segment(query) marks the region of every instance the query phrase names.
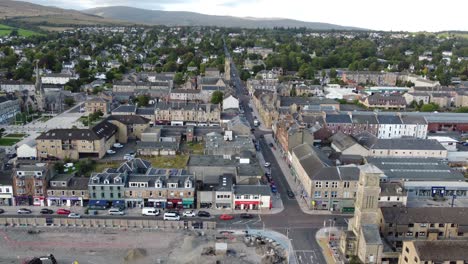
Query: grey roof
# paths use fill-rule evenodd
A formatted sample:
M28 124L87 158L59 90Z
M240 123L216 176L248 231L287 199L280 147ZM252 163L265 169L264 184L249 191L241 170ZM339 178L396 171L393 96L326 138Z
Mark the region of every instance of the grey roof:
M122 105L118 107L115 109L111 111L113 112L117 112L128 113L132 113L136 112L136 105Z
M382 207L380 209L382 213L383 218L386 223L395 223L399 225L407 225L411 223L452 223L462 225L467 225L468 213L468 208L462 207L407 207L403 208L393 207Z
M345 114L327 114L325 119L326 121L326 123L352 123L352 121L349 115Z
M109 185L124 185L127 177L128 176L124 173L115 173L107 172L104 172L100 173L92 173L90 178L89 179L88 185L101 185L105 184L105 180L109 180ZM123 180L122 181L118 183L114 183L114 179L118 177L119 177ZM92 180L97 179L99 180L96 183Z
M150 167L151 169L151 163L147 161L140 158L136 158L125 162L121 164L117 170L118 172L122 172L132 173L130 172L137 173L143 173L143 174L147 172Z
M422 116L415 116L403 115L402 114L401 119L404 125L405 124L427 124L427 120Z
M216 189L216 191L225 191L227 192L232 191L233 183L233 175L231 174L224 174L220 176L219 177L219 183Z
M341 151L343 151L347 149L356 144L358 144L355 139L350 136L343 133L343 132L340 131L331 137L331 140L334 146L335 146Z
M139 141L135 144L137 144L137 149L149 149L168 150L179 150L179 144L176 142L145 142Z
M150 108L146 107L146 108L139 107L138 109L137 107L136 114L139 115L154 115L155 110L154 108Z
M53 129L46 132L37 137L38 140L49 139L74 140L98 140L104 138L109 138L117 132L117 126L106 121L104 121L89 129Z
M251 194L252 195L258 194L259 195L268 196L271 194L270 187L267 185L237 185L234 187L234 191L235 195Z
M353 136L357 141L359 144L368 148L372 147L377 141L378 139L376 136L367 131L363 131L363 132L357 134Z
M406 138L399 138L397 139L379 139L372 145L371 149L394 149L401 150L399 149L406 150L419 150L442 151L447 150L436 140L428 139Z
M398 116L379 115L378 115L377 117L379 124L402 124L401 118Z
M380 169L390 181L393 180L399 180L403 179L411 181L464 181L464 176L459 172L453 170L445 164L434 158L374 158L368 157L367 162L374 165Z
M240 177L244 177L261 176L263 173L261 168L258 162L252 162L249 164L240 164L237 168L237 175Z
M137 115L112 115L110 116L106 119L110 121L114 120L119 122L125 125L142 124L147 124L151 121L150 120L144 117Z
M378 121L375 115L352 115L352 121L353 123L362 124L378 124Z
M235 166L238 162L234 159L226 159L222 156L218 155L191 155L187 163L187 166Z
M358 167L354 166L349 166L347 167L329 167L323 168L318 171L312 176L313 180L334 180L339 181L341 180L356 181L359 179L359 175L360 171Z
M381 193L380 191L380 196L406 196L408 191L404 190L404 186L400 183L399 182L391 183L382 183L384 182L380 183Z
M441 112L437 113L427 112L404 112L404 115L413 116L421 116L425 117L428 123L440 122L441 123L468 123L468 115L463 113ZM356 111L352 114L369 115L375 115L375 112L371 111ZM378 116L394 116L398 114L398 112L379 112ZM342 111L342 113L348 113L343 111Z
M382 241L380 236L379 227L376 225L365 224L361 226L361 229L363 233L364 239L367 245L368 244L382 244Z
M308 98L302 97L286 97L282 96L281 98L280 96L280 105L283 106L290 106L294 104L299 105L303 105L332 104L338 104L338 102L332 99L330 99L319 97L306 97Z
M88 190L88 188L89 178L85 177L72 177L68 183L68 185L66 186L49 186L48 189L55 190Z
M428 241L413 241L414 247L418 254L420 261L428 261L432 263L443 263L441 262L447 263L453 261L457 261L468 262L468 241L464 240L450 240Z

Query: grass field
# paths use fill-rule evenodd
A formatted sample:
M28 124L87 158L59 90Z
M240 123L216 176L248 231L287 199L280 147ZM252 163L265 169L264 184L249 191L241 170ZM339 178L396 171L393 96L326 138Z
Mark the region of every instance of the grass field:
M21 140L20 138L0 138L0 146L11 146L15 144Z
M9 35L14 28L11 27L6 25L0 24L0 36L5 36ZM18 28L18 33L20 36L27 37L35 35L41 35L41 34L36 32L20 28L19 30Z
M22 138L26 136L27 136L27 134L19 133L11 133L13 134L8 134L3 137L18 138Z
M173 168L180 169L185 168L186 165L189 157L188 155L178 155L176 156L168 156L148 157L142 156L138 158L142 158L144 160L150 161L153 167L158 168Z

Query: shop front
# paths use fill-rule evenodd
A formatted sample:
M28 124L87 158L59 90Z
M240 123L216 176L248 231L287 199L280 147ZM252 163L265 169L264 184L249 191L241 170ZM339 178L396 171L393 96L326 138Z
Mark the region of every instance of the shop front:
M182 209L183 207L182 199L167 199L166 209Z
M147 207L162 208L166 208L166 204L167 200L165 199L148 199L147 203L144 205Z
M258 210L260 207L260 201L235 201L235 209L238 210Z
M36 206L45 206L47 201L45 197L43 196L33 196L33 205Z
M113 200L112 203L112 207L115 208L125 209L126 208L126 204L128 204L127 201L129 200ZM140 199L142 204L143 200L141 199ZM138 203L137 206L139 206Z
M183 199L182 200L182 204L184 209L193 209L194 207L194 198L185 198Z
M50 206L65 206L69 207L74 206L83 206L83 202L82 197L73 197L53 196L48 196L47 199L47 205Z
M33 205L33 197L31 196L15 196L15 204L18 206L28 206Z
M13 195L11 194L0 194L0 206L12 206L13 204Z

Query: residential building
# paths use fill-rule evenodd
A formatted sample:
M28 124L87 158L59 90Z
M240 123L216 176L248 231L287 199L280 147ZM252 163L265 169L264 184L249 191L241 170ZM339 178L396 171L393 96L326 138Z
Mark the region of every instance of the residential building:
M16 150L16 152L18 159L33 159L33 160L37 159L37 153L36 144L37 146L35 139L31 139L33 140L29 140L19 146Z
M221 109L218 105L208 104L184 103L169 103L161 102L155 105L155 119L157 124L169 124L177 126L181 126L187 123L203 125L215 124L219 125L221 113Z
M367 97L362 101L363 105L370 108L374 108L387 109L385 110L392 109L400 110L406 108L406 102L405 98L400 95L387 95L375 94Z
M350 116L346 114L327 114L325 118L326 125L329 130L334 134L340 131L346 134L351 134L353 131L353 123Z
M438 105L439 107L444 108L450 107L453 100L454 100L454 96L451 95L451 94L443 92L439 93L432 93L430 99L431 103L434 103Z
M24 164L19 163L13 170L13 193L15 201L15 205L19 206L23 205L46 206L47 187L49 179L53 176L53 171L46 163Z
M240 115L239 115L231 119L227 124L226 129L229 130L238 135L250 135L251 133L251 128L249 123L245 117Z
M426 139L427 136L428 126L427 122L424 116L418 116L402 115L401 118L402 123L401 130L401 137L410 137L422 139Z
M377 139L373 142L369 141L365 142L364 146L369 149L369 157L401 157L414 158L431 157L435 158L444 159L447 157L447 151L438 141L434 140L425 139L407 138L402 138L400 139Z
M269 185L237 185L233 187L234 191L233 200L234 210L264 210L272 208L271 193Z
M459 107L467 107L468 105L468 91L464 90L460 91L457 91L456 96L455 94L454 106Z
M58 84L63 85L67 83L71 80L75 80L79 78L77 77L79 76L67 73L50 73L52 74L47 74L41 77L41 80L42 84Z
M419 104L420 104L421 101L424 104L428 104L430 101L430 95L426 92L410 92L403 94L403 96L405 99L407 105L410 105L413 101Z
M10 206L15 205L14 192L13 194L12 176L11 171L3 171L1 172L0 173L0 206Z
M16 99L17 98L12 98L5 96L0 96L0 124L4 124L9 123L14 120L17 114L21 112L20 104L20 100Z
M279 83L278 79L259 79L261 80L253 79L249 79L247 82L246 87L250 94L252 94L259 90L262 91L276 92L278 88Z
M110 105L109 101L105 99L100 97L97 97L90 100L87 100L85 103L85 112L87 115L98 112L100 111L101 113L106 114L110 112Z
M256 54L261 55L264 60L269 55L273 53L273 49L272 48L256 47L250 47L252 48L247 48L247 54Z
M141 139L141 135L145 129L149 127L150 120L138 115L111 115L105 120L108 122L116 126L118 131L115 136L115 141L122 143L127 143L129 139Z
M411 240L409 241L404 241L402 247L402 251L398 264L417 264L421 263L430 264L434 264L438 263L449 264L468 263L468 240L453 240L431 241Z
M379 124L378 129L378 133L377 137L382 139L401 138L402 134L402 125L403 123L400 116L394 115L396 116L390 115L378 115L377 118Z
M104 121L88 129L52 129L42 134L36 138L37 157L40 159L67 159L65 158L76 160L82 158L102 158L115 142L115 139L118 127L106 121Z
M135 115L137 111L137 106L135 105L121 105L116 108L112 110L111 114L114 115Z
M47 190L47 202L48 206L65 206L69 207L74 206L84 206L84 204L88 202L89 198L89 194L88 185L89 178L81 177L77 177L75 173L70 174L59 174L50 179L49 183L49 187Z
M231 95L223 99L222 106L223 111L227 110L228 109L239 109L239 100L235 97Z
M98 173L92 173L89 179L88 185L89 193L89 207L94 208L97 204L101 204L107 207L111 205L115 207L125 206L124 197L125 186L127 181L127 173L121 173L114 169L107 169L102 172Z
M351 115L352 123L352 128L351 135L356 135L365 131L375 136L379 135L378 134L379 123L376 115L367 115L353 114Z
M219 181L218 185L215 189L214 196L214 208L217 209L232 209L234 208L233 203L234 198L233 195L233 186L234 188L233 179L233 175L229 174L224 174L219 177Z
M35 93L35 83L31 82L27 82L11 80L1 80L0 83L0 90L4 91L6 93L11 93L27 91L31 93Z
M257 91L253 94L252 99L253 103L258 111L259 117L258 117L265 127L270 128L279 118L279 114L276 107L277 94L268 92L269 93L265 93Z
M173 101L182 101L180 102L194 101L207 102L209 98L202 98L202 94L200 90L190 89L172 89L170 95L170 100Z
M387 72L381 72L359 71L346 71L341 74L342 81L347 83L362 84L373 84L381 86L395 86L397 80L399 76L399 73Z
M408 193L404 188L403 184L399 182L381 182L380 185L381 190L379 200L379 207L407 207Z
M331 144L332 149L342 155L355 155L364 157L368 155L368 150L357 142L354 138L339 131L334 135L330 138Z

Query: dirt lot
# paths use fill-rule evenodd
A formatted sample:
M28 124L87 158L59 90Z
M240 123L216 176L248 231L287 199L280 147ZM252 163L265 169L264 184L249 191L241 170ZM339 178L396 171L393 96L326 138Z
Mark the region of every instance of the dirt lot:
M44 228L36 229L7 227L0 229L0 263L20 263L34 256L43 256L52 253L60 264L76 261L80 264L125 263L145 264L149 263L215 263L220 260L220 263L273 263L262 258L266 253L258 248L246 246L243 235L236 236L232 234L220 234L214 231L203 233L199 231L185 231L113 230L63 228L59 229ZM227 242L228 255L214 254L215 242Z

